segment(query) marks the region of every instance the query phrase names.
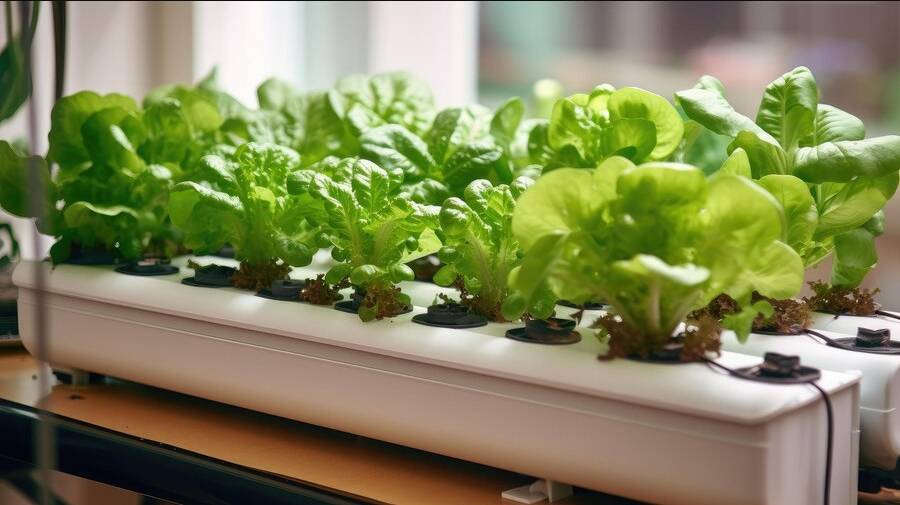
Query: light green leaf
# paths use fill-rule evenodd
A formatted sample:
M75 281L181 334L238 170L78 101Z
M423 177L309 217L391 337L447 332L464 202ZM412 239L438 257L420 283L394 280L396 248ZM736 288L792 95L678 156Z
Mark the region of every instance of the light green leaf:
M851 288L857 287L871 270L876 266L878 258L874 242L874 235L868 230L859 228L834 236L834 250L835 256L831 274L831 284L835 286Z
M739 133L728 147L729 153L739 148L746 152L750 165L753 178L757 179L770 174L783 174L788 173L788 163L785 152L779 145L769 142L749 131L744 131Z
M257 95L260 108L275 111L282 110L290 99L298 94L292 85L282 80L275 78L270 78L263 82L257 89Z
M750 162L746 152L743 148L737 147L731 153L716 173L717 174L724 174L735 175L750 178L752 177Z
M899 173L895 172L886 176L875 179L861 178L840 187L838 191L828 197L819 205L819 222L814 238L820 240L846 232L861 226L871 219L877 212L881 210L894 193L900 180Z
M360 138L361 155L365 158L371 160L387 171L391 176L399 181L412 182L420 180L432 173L435 163L425 142L407 129L399 125L391 124L371 129Z
M677 103L682 107L687 116L715 133L732 138L736 137L742 132L750 132L764 142L777 145L777 141L760 127L751 119L736 112L719 91L697 88L681 91L675 94Z
M818 104L813 131L806 138L801 141L801 146L808 147L828 142L861 140L865 138L865 127L861 120L846 112L830 105Z
M606 132L608 149L613 154L633 160L643 160L648 158L655 149L657 138L657 132L655 124L647 119L631 118L615 120Z
M478 179L487 179L495 183L511 183L512 176L503 157L503 149L489 142L482 142L464 145L443 165L443 178L452 194L459 194L471 182Z
M756 123L779 141L780 145L786 150L794 149L804 137L814 131L813 121L816 114L818 102L818 88L811 72L805 67L797 67L769 84L766 89L756 117Z
M127 112L135 111L137 107L133 99L119 94L110 94L102 96L88 91L84 91L60 99L54 106L51 115L51 129L49 135L50 146L48 160L57 163L64 168L75 166L89 161L90 157L84 145L84 141L82 137L82 127L87 119L95 113L106 108L117 107Z
M602 129L592 118L588 95L579 94L558 101L553 110L547 132L548 145L555 150L560 150L565 147L570 146L575 149L581 158L590 159L594 158L599 149L599 143L602 137Z
M488 110L480 106L474 105L467 107L449 108L442 111L436 116L433 124L426 138L429 150L434 160L439 164L445 163L458 149L467 144L482 139L487 135L490 118Z
M55 188L50 179L50 171L44 159L38 156L24 157L19 155L7 141L0 141L0 205L5 211L20 217L33 217L29 202L29 174L33 170L37 174L41 190L47 198L47 204L43 212L48 219L55 210L53 204L55 200Z
M510 148L516 138L517 132L524 116L525 110L524 102L518 97L508 99L503 105L498 108L491 119L490 126L490 133L497 143L502 146L509 154Z
M594 198L593 176L590 172L574 169L560 169L539 178L532 187L520 197L512 223L514 232L518 239L523 250L528 251L541 236L556 234L566 235L577 229L586 228L592 220L597 219L597 213L603 202L598 198Z
M793 174L810 183L835 182L849 182L857 177L877 178L897 172L900 162L900 136L891 135L863 140L828 142L812 147L804 147L797 150Z
M616 91L610 96L608 104L610 118L614 123L618 119L626 118L633 119L643 119L651 122L655 127L656 142L648 158L655 160L663 160L670 156L677 148L682 139L683 133L683 122L677 111L665 98L650 92L637 88L623 88ZM635 160L644 160L641 156Z
M812 239L818 224L818 213L815 201L811 194L807 185L801 180L793 176L772 174L762 177L758 182L763 187L779 202L783 209L787 220L787 243L798 252L803 254L808 244Z
M342 78L336 83L335 88L330 94L330 101L338 116L347 121L354 134L358 136L364 134L371 129L386 124L395 124L406 128L417 135L423 134L431 123L434 113L434 105L431 91L424 82L405 72L392 72L371 76L353 75Z

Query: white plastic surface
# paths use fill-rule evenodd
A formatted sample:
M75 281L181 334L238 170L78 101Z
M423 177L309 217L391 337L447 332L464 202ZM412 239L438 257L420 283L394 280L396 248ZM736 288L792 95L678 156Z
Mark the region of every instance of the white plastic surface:
M306 304L267 300L239 290L189 287L178 282L192 272L166 277L132 277L97 267L60 266L51 272L47 264L23 263L16 270L25 345L33 348L34 268L46 268L48 283L50 358L54 363L93 371L536 476L657 503L714 504L820 503L826 439L824 407L817 392L808 386L779 386L741 381L716 372L702 364L660 365L621 360L598 362L599 345L592 337L572 346L538 346L501 338L508 325L492 325L467 331L432 328L411 323L412 313L381 322L361 323L356 316ZM831 394L836 416L832 503L852 503L856 497L853 439L857 429L858 379L851 375L825 372L819 384ZM732 368L758 363L758 358L724 352L721 361Z
M897 411L900 406L900 356L882 355L849 351L827 346L807 335L777 335L751 334L746 343L739 343L733 333L727 331L722 338L723 349L734 352L739 352L761 356L770 351L800 356L802 364L847 373L861 373L860 412L860 425L861 431L860 454L862 466L873 466L885 469L894 469L900 452L900 416ZM847 335L821 330L823 334L832 338L843 338Z
M825 330L848 335L855 336L859 327L873 330L886 329L891 330L892 340L900 340L900 320L895 319L881 315L870 317L848 316L844 315L838 316L826 313L814 312L812 315L812 321L811 328L819 330Z

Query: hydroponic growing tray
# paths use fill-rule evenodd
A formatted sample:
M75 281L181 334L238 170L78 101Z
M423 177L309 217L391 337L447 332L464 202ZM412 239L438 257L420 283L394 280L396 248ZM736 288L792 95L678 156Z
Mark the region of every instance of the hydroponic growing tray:
M410 319L425 308L388 320L362 324L355 315L297 302L268 300L240 290L191 287L179 282L192 271L161 277L136 277L115 273L112 268L25 262L17 267L13 280L20 288L21 332L26 346L34 351L35 279L38 269L44 270L50 361L57 365L101 373L544 478L657 503L682 504L818 504L823 500L827 429L824 403L816 390L806 385L774 385L739 380L700 364L669 365L625 360L598 362L599 343L589 337L571 346L539 346L501 337L511 325L494 324L464 331L416 325ZM831 503L855 503L858 424L858 377L825 370L818 384L830 394L835 411ZM759 358L725 352L719 361L730 367L755 365ZM425 291L432 286L407 284L405 289Z
M900 417L897 412L900 407L900 356L852 351L828 346L807 334L787 335L751 334L745 343L738 342L734 334L727 331L722 337L723 349L761 356L766 352L775 352L798 355L807 365L833 370L861 373L860 419L861 431L860 453L861 457L859 464L894 471L900 456ZM849 334L818 330L821 334L833 339L847 338Z
M813 312L811 316L812 320L811 328L819 330L823 330L852 335L856 335L859 327L866 328L871 330L888 329L891 333L894 340L900 339L900 320L886 315L862 316L840 315L818 312ZM899 315L893 312L884 311L885 314Z

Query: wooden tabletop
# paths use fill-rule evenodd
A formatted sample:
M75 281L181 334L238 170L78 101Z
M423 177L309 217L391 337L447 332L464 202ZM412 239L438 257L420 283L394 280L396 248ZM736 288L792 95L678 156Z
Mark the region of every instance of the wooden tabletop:
M532 478L514 473L230 406L133 383L108 381L84 387L76 387L59 384L54 386L45 404L47 409L59 415L118 432L165 444L227 462L285 477L326 490L376 503L409 504L512 504L500 498L501 491L529 483ZM34 407L40 398L37 382L39 364L22 349L0 349L0 397ZM555 503L563 505L623 505L637 502L577 489L576 496Z

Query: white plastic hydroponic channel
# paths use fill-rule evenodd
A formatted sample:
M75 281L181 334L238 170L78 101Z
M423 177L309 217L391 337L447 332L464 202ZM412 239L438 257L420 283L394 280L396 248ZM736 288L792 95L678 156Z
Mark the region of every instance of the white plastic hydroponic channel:
M830 347L806 334L794 335L773 335L752 333L745 343L740 343L732 332L727 332L722 336L723 349L734 352L739 352L761 356L770 351L801 356L801 361L808 365L838 371L861 372L860 420L861 434L860 448L861 465L893 470L900 456L900 378L900 356L865 353ZM821 330L823 334L832 338L844 338L849 335Z
M45 269L49 360L54 364L92 371L506 469L646 501L676 504L821 504L827 432L824 403L816 390L804 385L783 386L744 381L717 372L702 364L666 365L621 360L598 362L599 345L592 337L570 346L539 346L502 338L509 325L491 325L470 330L432 328L411 323L411 317L425 308L388 320L364 324L354 315L296 302L267 300L239 290L190 287L178 282L191 271L163 277L136 277L115 273L111 267L90 267L29 262L18 265L13 279L20 288L21 333L27 348L34 349L35 269ZM831 395L835 414L831 503L855 503L859 392L857 376L824 371L819 384ZM756 364L759 358L725 352L720 361L731 368ZM420 296L432 287L420 283Z
M819 312L813 312L811 316L812 322L810 326L812 329L829 331L854 336L857 334L858 327L873 330L887 329L891 331L892 339L896 340L900 339L900 320L884 315L877 315L869 317L842 315L837 315ZM893 312L885 312L888 314L898 314Z

